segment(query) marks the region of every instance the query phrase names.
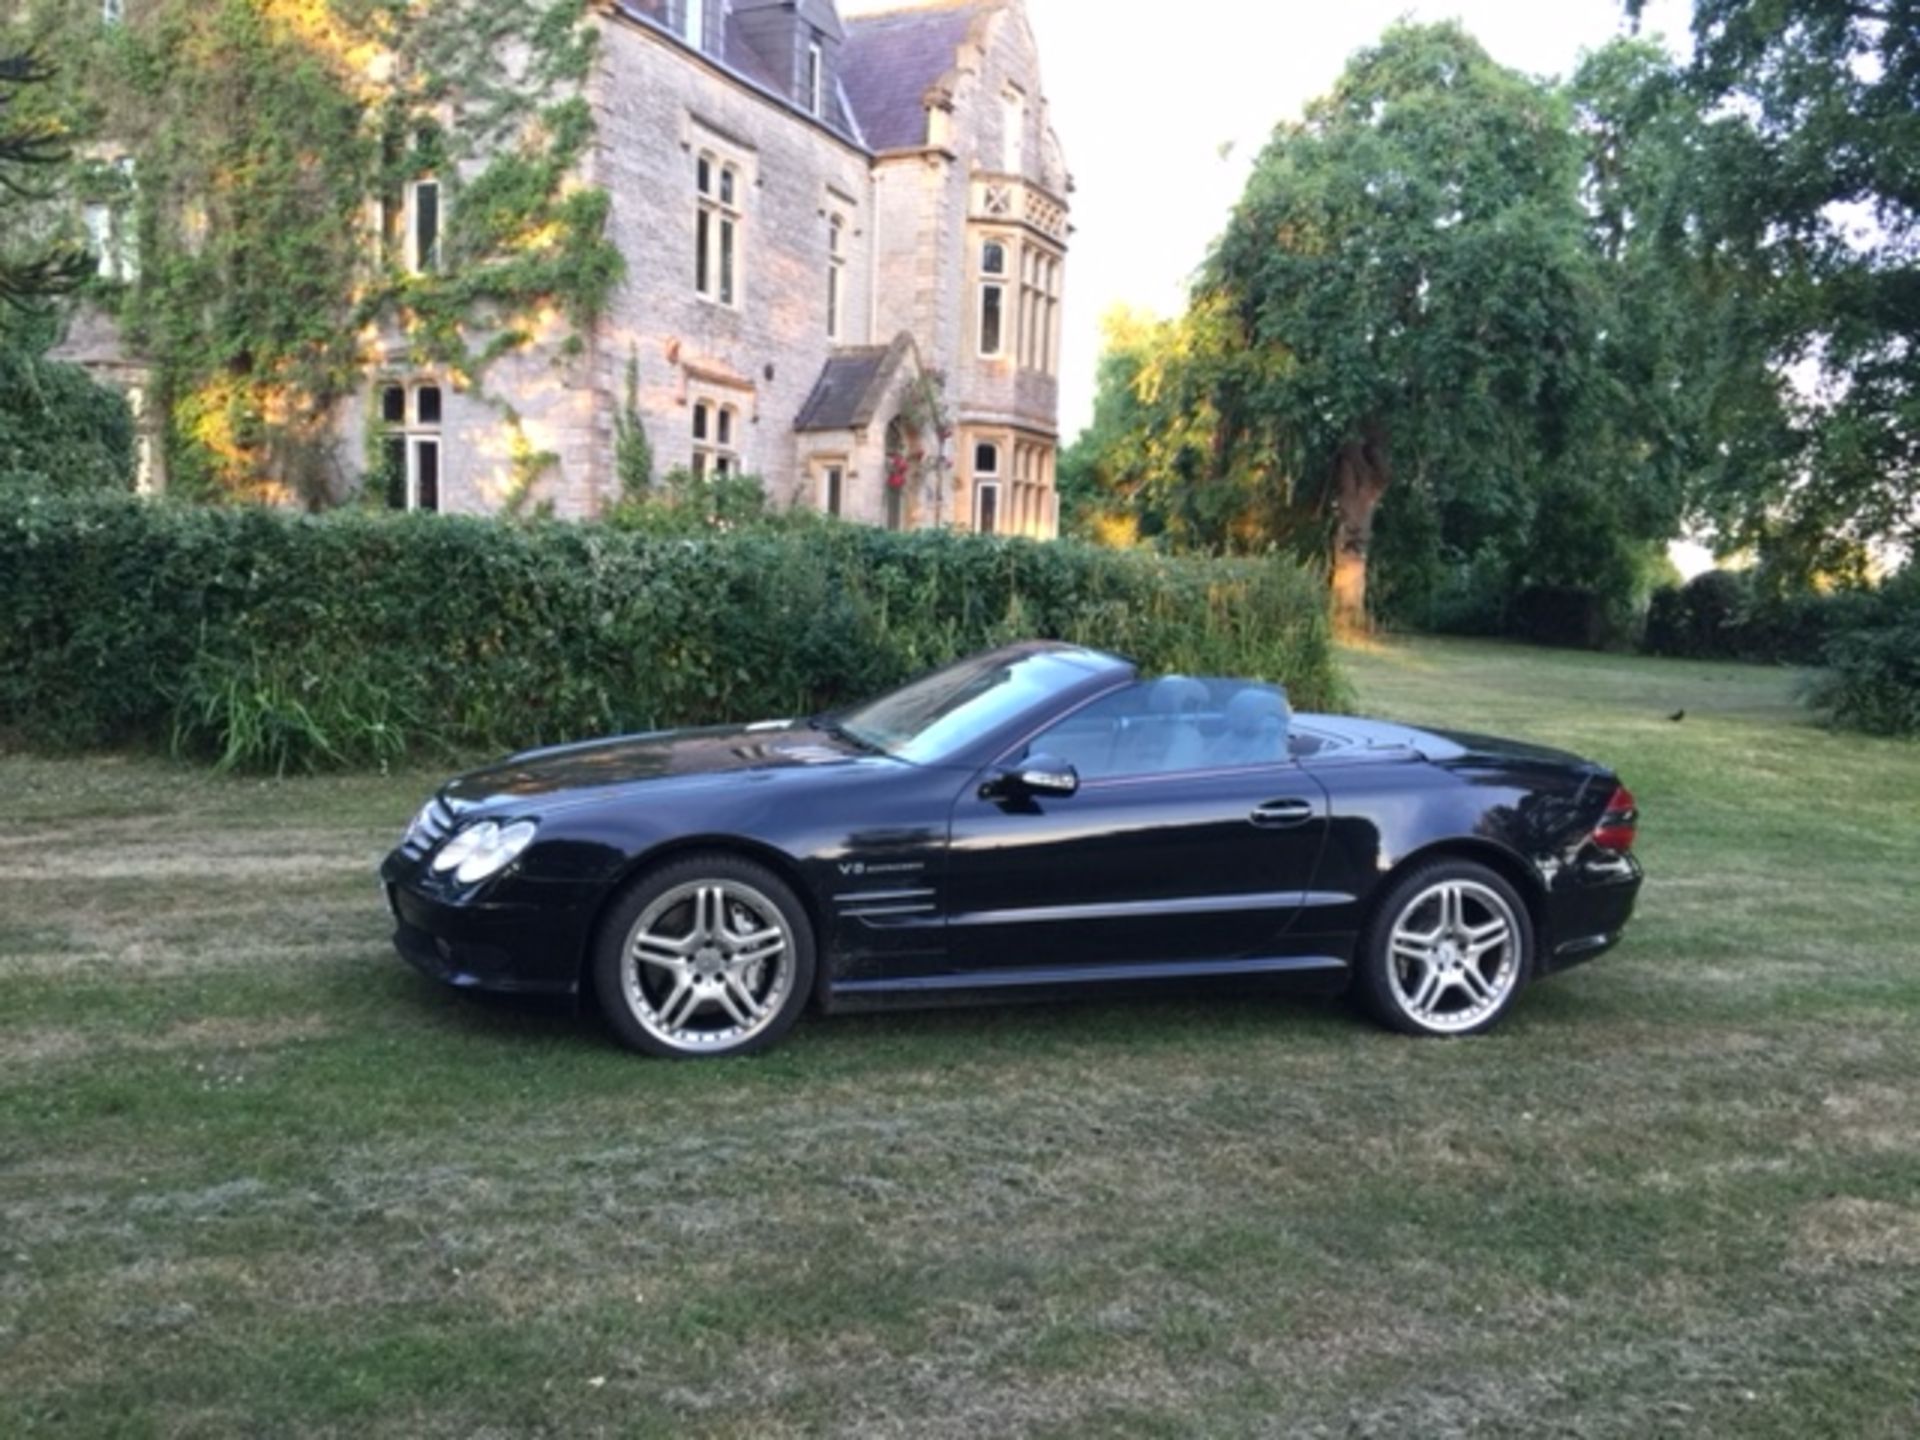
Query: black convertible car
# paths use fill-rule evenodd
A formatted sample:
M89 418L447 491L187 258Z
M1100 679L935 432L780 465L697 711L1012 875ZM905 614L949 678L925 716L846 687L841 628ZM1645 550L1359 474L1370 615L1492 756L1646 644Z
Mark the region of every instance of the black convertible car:
M959 661L865 705L807 720L632 736L531 752L451 781L425 805L382 868L401 954L425 972L463 988L594 996L624 1043L661 1056L734 1055L770 1045L811 1005L823 1011L1223 980L1279 980L1328 991L1352 989L1381 1022L1414 1035L1463 1035L1494 1024L1529 980L1596 955L1617 941L1640 888L1634 799L1605 767L1533 745L1346 717L1291 713L1282 690L1252 681L1141 677L1127 660L1062 644L1028 642Z

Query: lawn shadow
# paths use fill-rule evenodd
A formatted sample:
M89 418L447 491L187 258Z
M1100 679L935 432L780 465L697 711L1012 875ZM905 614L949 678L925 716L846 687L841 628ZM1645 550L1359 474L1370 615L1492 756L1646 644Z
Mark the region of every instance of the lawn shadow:
M1002 1057L1011 1063L1040 1051L1119 1049L1132 1053L1271 1038L1277 1033L1311 1044L1347 1043L1339 1037L1369 1029L1364 1017L1341 999L1275 989L1217 987L1198 982L1176 994L1132 993L1072 994L830 1014L811 1008L780 1047L819 1060L878 1064L919 1063L930 1054ZM618 1049L591 994L579 999L455 989L396 963L372 996L390 1016L401 1007L430 1033L456 1033L471 1039L509 1043L578 1043L592 1050ZM370 999L365 972L337 978L336 988Z

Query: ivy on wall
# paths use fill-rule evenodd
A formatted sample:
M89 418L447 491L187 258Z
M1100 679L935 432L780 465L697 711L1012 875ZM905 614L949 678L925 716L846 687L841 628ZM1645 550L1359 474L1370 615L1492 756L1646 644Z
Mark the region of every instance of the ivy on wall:
M156 363L173 487L195 495L294 498L317 508L345 495L350 477L338 445L340 407L391 347L515 418L485 384L491 363L540 339L571 355L622 274L622 259L605 234L609 197L578 179L593 117L582 93L598 37L579 0L128 0L126 24L100 25L98 7L37 0L25 23L29 38L59 64L62 112L79 139L80 164L130 156L141 265L137 284L99 283L94 297L119 319L130 347ZM411 182L437 179L445 213L439 266L415 274L394 225Z

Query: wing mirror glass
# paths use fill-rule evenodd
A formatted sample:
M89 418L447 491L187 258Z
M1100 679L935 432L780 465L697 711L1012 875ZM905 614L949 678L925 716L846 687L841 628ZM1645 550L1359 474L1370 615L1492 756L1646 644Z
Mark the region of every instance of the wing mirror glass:
M1074 767L1060 758L1042 753L1029 756L999 774L988 786L989 798L1046 796L1064 799L1076 794L1080 786L1080 779Z

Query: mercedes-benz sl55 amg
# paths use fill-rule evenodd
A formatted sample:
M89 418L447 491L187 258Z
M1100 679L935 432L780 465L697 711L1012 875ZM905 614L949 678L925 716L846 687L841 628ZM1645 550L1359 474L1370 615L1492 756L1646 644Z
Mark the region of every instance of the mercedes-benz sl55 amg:
M659 1056L732 1056L774 1043L803 1015L877 1007L1256 982L1352 993L1379 1022L1412 1035L1466 1035L1494 1025L1532 981L1601 953L1619 940L1640 888L1634 798L1607 767L1536 745L1343 716L1292 713L1282 688L1252 680L1143 675L1120 657L1038 641L963 659L866 704L807 719L628 736L529 752L452 780L427 802L382 868L401 954L424 972L463 988L593 997L623 1043Z

